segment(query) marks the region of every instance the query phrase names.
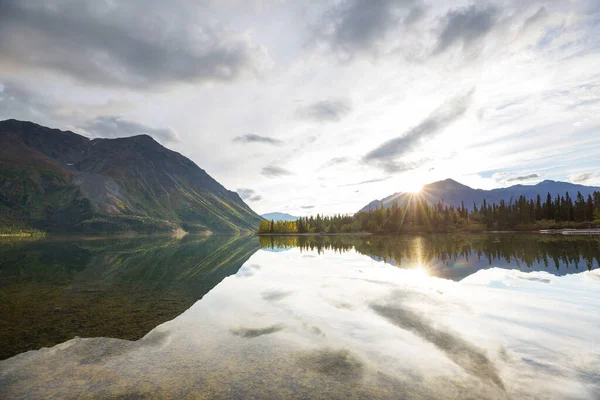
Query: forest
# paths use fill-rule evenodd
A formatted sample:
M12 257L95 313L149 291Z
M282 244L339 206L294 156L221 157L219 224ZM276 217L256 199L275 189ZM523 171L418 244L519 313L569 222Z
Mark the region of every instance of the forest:
M493 203L474 204L469 208L463 203L459 208L440 201L432 206L422 197L416 194L403 204L394 203L391 208L380 208L376 210L349 215L323 216L319 215L301 218L294 222L261 220L258 231L259 234L350 233L362 232L377 233L432 232L457 232L504 231L508 230L527 231L546 229L579 228L600 228L600 192L596 191L586 198L579 193L574 199L568 193L554 197L549 193L544 200L539 194L535 200L528 200L522 195L516 201Z
M343 253L354 251L397 266L409 266L422 265L430 267L440 264L446 266L456 266L458 261L464 260L464 265L473 265L473 259L488 265L500 265L504 262L527 268L540 265L557 270L564 268L563 272L567 272L569 268L577 270L584 268L590 270L600 266L600 239L593 237L565 237L530 235L526 234L512 235L489 234L475 235L459 235L395 236L370 236L366 237L354 236L259 236L260 246L267 249L298 248L302 251L317 251L319 254L327 250Z

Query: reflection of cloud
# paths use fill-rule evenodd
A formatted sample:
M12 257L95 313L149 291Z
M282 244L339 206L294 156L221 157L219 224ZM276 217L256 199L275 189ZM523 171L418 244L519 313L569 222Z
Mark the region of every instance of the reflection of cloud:
M274 325L262 328L252 328L242 327L231 329L230 332L234 335L239 336L245 338L255 338L260 336L272 334L280 331L285 329L285 325L281 324L276 324L278 325Z
M259 266L261 265L252 264L248 264L250 265L245 265L241 267L239 271L237 272L236 277L240 277L244 278L252 276L263 267Z
M291 291L273 290L269 290L262 293L261 292L261 296L263 300L271 302L275 302L283 299L291 295L292 293Z
M496 366L492 363L483 350L476 347L458 336L447 331L441 330L419 315L402 307L385 306L373 304L371 308L378 314L399 327L409 331L428 341L434 345L467 372L485 381L489 381L504 390L504 385L500 377Z
M353 250L341 256L333 250L278 253L256 252L248 265L262 265L261 274L241 279L226 279L177 319L160 325L140 341L128 342L102 338L72 340L53 349L31 351L0 363L0 398L54 398L74 388L95 397L114 397L134 381L153 381L156 398L171 393L202 393L211 398L231 397L232 386L242 398L272 398L274 393L289 393L292 386L296 398L322 397L325 389L342 398L396 398L462 399L465 393L474 398L497 399L595 398L600 388L600 356L594 350L600 327L600 295L597 290L599 270L553 278L548 272L528 272L495 268L480 271L459 283L417 275L412 271L373 263ZM282 303L266 303L260 299L274 288L276 292L294 292L294 297ZM118 370L120 374L104 376L98 369ZM391 289L356 279L386 282ZM504 289L494 287L497 281L507 282ZM551 286L539 280L552 279Z
M364 369L364 364L356 356L346 349L336 350L326 348L324 349L316 350L300 356L298 362L302 367L327 376L337 379L341 379L345 381L349 380L357 380L362 377Z
M551 281L551 280L547 278L531 277L519 277L519 279L521 279L533 281L544 283L550 283Z

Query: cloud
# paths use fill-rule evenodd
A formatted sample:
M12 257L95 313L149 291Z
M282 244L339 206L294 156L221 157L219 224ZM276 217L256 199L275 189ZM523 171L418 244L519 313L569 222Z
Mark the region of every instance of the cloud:
M11 118L27 120L36 120L41 117L54 116L56 109L45 99L22 87L9 82L3 82L0 86L0 119Z
M569 177L572 183L582 183L587 181L593 178L595 174L594 172L586 172L588 173L584 173L573 175Z
M348 163L351 159L348 157L334 157L325 163L319 168L321 169L326 168L338 165Z
M238 187L237 192L243 200L245 200L255 202L260 201L262 200L262 196L258 195L253 189L245 188L239 188Z
M363 185L373 183L381 182L390 179L389 175L388 177L378 178L368 180L355 183L340 185L337 187L346 187Z
M496 181L503 181L508 176L508 172L503 171L501 172L496 172L491 175L491 178Z
M449 11L446 16L444 27L439 36L435 53L441 53L453 45L461 42L464 48L471 45L487 35L492 29L495 24L498 12L494 7L480 8L474 5L464 8Z
M284 143L280 140L268 137L256 135L257 134L246 134L248 135L239 136L233 139L233 142L240 143L261 143L274 145L278 146Z
M327 100L325 101L320 101L312 104L306 107L301 107L296 110L296 114L299 118L317 121L320 122L334 122L339 121L348 114L349 114L352 108L348 102L343 100Z
M521 182L529 180L541 178L541 175L540 175L536 173L532 173L527 175L506 179L506 182Z
M423 16L423 3L419 0L346 0L325 11L324 16L314 28L314 33L318 40L326 44L331 50L348 58L352 58L355 53L371 53L399 26L403 24L407 25L414 24Z
M149 135L161 142L166 143L178 142L180 140L179 135L175 130L168 128L152 128L136 122L127 120L116 116L100 116L78 127L88 132L91 136L96 137L109 138L126 137L145 134Z
M368 164L381 168L388 173L392 173L406 171L414 169L423 164L426 160L408 162L406 161L398 161L397 159L409 153L416 148L425 140L430 139L465 114L468 108L472 95L474 91L472 90L466 94L447 101L435 110L424 120L418 125L407 132L403 135L385 142L378 147L368 153L363 157L363 161Z
M263 175L271 178L285 176L292 175L292 173L280 167L272 165L270 165L262 168L261 173Z
M535 26L541 22L542 22L548 18L548 13L545 7L540 7L531 17L527 18L523 25L522 30L523 31L525 31L534 26Z
M315 205L304 205L306 206L301 206L302 209L314 209L315 207Z
M155 0L146 1L114 2L80 1L26 2L15 0L5 0L1 3L0 22L0 65L50 70L88 83L145 89L153 86L176 83L227 81L261 72L271 61L263 48L252 43L247 36L229 31L217 23L208 23L212 16L204 10L184 2L165 3Z

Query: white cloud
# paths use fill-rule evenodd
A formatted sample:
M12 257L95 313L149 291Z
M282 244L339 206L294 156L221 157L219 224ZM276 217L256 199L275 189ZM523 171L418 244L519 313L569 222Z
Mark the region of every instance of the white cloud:
M546 179L569 180L569 176L599 170L600 78L593 66L600 64L600 29L595 22L600 13L594 1L489 2L470 7L462 1L424 3L416 0L301 2L266 0L259 2L194 2L156 3L157 9L136 1L117 6L56 0L56 11L71 6L67 13L53 15L51 3L9 4L19 10L19 17L0 29L28 30L25 36L2 37L0 71L5 89L0 95L0 118L20 118L75 131L90 121L111 116L157 130L168 128L180 138L167 145L187 156L228 188L252 188L263 197L252 206L260 213L281 209L303 216L302 205L314 205L313 213L353 212L373 200L405 189L403 185L449 178L488 188L505 185L507 179L538 173ZM433 135L417 135L407 148L389 157L387 171L381 162L362 163L364 155L418 127L442 103L474 88L467 112ZM111 62L88 65L98 59L74 51L89 43L92 55L105 54ZM129 52L132 43L150 42L155 52ZM84 21L91 27L79 37L68 34ZM481 171L503 171L507 176L479 178ZM49 17L66 21L64 27L47 24ZM205 63L209 54L219 55L217 64ZM139 20L140 10L153 9L147 19ZM27 40L22 48L13 46L19 37ZM348 186L358 182L371 182L363 188ZM166 24L151 29L159 16ZM366 19L352 25L364 10ZM140 24L129 25L133 14ZM29 60L38 54L39 64Z

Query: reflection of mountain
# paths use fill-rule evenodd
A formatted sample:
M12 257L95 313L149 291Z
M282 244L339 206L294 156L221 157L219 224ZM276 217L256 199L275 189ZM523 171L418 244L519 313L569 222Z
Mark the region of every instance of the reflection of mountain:
M175 317L186 310L226 277L236 273L243 264L259 247L257 239L250 236L203 236L185 238L181 240L170 238L102 239L85 241L61 240L48 240L16 243L0 246L0 313L3 317L0 323L0 340L3 344L0 359L43 346L52 346L74 337L111 337L134 340L140 338L156 326Z
M279 248L298 247L317 251L334 250L342 252L354 250L377 261L381 261L403 268L426 268L431 275L448 279L459 280L483 268L496 267L529 271L547 271L557 275L563 275L587 269L597 268L600 264L600 239L592 237L560 237L522 234L515 235L507 234L485 234L475 235L466 235L388 236L353 237L349 236L272 236L259 238L262 248Z

